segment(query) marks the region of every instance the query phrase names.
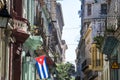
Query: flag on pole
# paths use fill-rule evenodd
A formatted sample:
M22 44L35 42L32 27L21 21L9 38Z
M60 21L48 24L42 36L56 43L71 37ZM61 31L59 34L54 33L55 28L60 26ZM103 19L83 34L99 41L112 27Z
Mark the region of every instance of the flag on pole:
M50 78L49 77L48 67L46 61L46 57L45 56L41 56L36 58L35 57L36 63L36 65L38 73L40 77L40 79Z

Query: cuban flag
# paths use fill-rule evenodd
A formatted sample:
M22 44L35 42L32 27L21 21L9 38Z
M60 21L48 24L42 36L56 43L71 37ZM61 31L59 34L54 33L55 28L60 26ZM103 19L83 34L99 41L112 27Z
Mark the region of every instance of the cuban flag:
M36 58L35 57L36 63L36 65L38 73L40 77L40 79L50 78L49 77L48 67L46 61L46 56L41 56Z

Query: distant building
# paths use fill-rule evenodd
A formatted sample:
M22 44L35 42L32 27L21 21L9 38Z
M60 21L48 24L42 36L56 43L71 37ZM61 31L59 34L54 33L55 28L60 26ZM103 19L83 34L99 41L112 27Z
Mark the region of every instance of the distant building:
M79 15L81 16L81 30L80 32L81 36L79 44L77 50L76 65L80 71L79 73L78 71L78 76L80 76L81 80L102 80L100 79L99 78L100 74L103 69L103 64L104 56L101 51L100 49L101 47L102 42L99 44L97 44L96 37L97 39L99 38L103 39L104 35L105 27L105 23L107 12L107 4L105 0L81 0L81 10ZM83 74L84 72L84 76L81 76L81 74ZM107 76L109 76L108 74Z
M66 44L65 40L62 40L62 46L61 44L62 52L62 62L65 62L66 58L65 56L65 52L68 48L67 44Z

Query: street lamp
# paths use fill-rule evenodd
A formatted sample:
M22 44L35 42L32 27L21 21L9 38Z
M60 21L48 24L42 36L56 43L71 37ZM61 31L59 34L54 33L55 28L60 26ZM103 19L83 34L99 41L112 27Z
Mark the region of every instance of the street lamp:
M0 16L0 28L6 28L8 23L8 19L9 18L5 17Z
M0 28L6 28L9 20L10 16L6 8L6 5L4 5L4 6L0 11Z

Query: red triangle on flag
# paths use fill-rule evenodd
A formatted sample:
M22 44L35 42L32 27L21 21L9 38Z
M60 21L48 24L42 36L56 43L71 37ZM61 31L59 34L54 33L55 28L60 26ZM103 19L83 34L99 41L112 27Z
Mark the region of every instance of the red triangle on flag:
M43 63L45 56L41 56L34 59L40 64L43 65Z

